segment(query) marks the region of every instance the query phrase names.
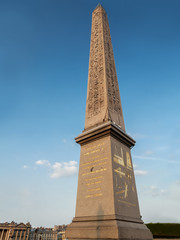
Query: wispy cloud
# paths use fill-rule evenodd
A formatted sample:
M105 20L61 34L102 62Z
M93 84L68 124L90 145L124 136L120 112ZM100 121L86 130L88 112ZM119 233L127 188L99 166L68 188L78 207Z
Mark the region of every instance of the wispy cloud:
M162 161L164 160L160 158L152 157L144 155L133 155L133 158L138 159L152 160L157 161L155 160Z
M154 186L150 186L150 187L149 191L152 196L155 197L159 196L163 194L167 193L167 190L163 189L159 189L158 187Z
M157 187L159 186L152 185L150 186L148 186L144 187L144 188L141 193L141 194L154 197L159 197L164 195L168 193L170 190L165 189L161 188Z
M66 177L70 176L75 175L78 173L77 163L76 161L64 162L56 162L53 164L52 164L47 160L38 160L37 162L36 160L36 165L45 166L49 168L51 172L50 175L51 178L59 178Z
M142 176L147 175L147 171L141 170L134 170L135 175L138 176Z
M167 186L166 184L166 188L162 188L161 186L151 185L152 186L147 186L140 192L139 197L143 219L146 222L179 222L180 220L179 216L180 208L180 188L177 182L177 181Z
M147 138L147 135L139 133L127 133L134 138L134 139L139 140Z
M25 169L30 168L26 165L23 165L23 169Z
M133 167L136 168L137 166L137 165L133 163Z
M50 162L47 160L38 160L37 162L36 160L36 165L50 166Z
M62 140L63 144L65 144L69 146L73 147L77 146L74 144L74 141L70 141L67 139L62 139L61 142Z
M144 170L138 169L136 168L139 167L135 164L133 164L134 170L135 175L138 176L144 176L148 174L148 172Z
M144 155L147 156L151 156L155 153L153 151L149 150L148 150L144 152Z
M139 159L148 160L155 161L166 162L171 163L174 164L172 163L176 164L180 164L180 161L166 159L162 159L157 157L153 157L147 156L143 154L144 155L133 155L133 158L135 159Z

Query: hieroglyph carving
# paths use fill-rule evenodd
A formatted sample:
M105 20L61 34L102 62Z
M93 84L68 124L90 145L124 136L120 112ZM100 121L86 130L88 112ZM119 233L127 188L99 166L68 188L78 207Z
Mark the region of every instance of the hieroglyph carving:
M119 119L116 119L118 125L122 125L120 117L121 119L122 117L122 112L120 98L118 83L116 71L114 58L113 54L113 50L111 40L110 31L107 16L106 14L103 14L103 19L104 39L104 43L105 61L106 77L108 93L108 107L110 111L115 112L118 114L120 114ZM109 117L112 118L112 116Z
M102 26L101 13L99 12L97 13L96 13L93 19L92 26L91 41L90 52L89 73L89 82L88 99L87 103L88 105L87 110L87 114L88 118L90 118L95 115L96 115L100 112L101 112L104 107L104 86L103 82L104 78L104 74L103 55L103 47L102 30Z
M86 117L85 128L88 128L109 120L110 120L118 125L124 130L125 130L122 110L119 90L117 76L116 71L111 40L110 33L107 16L103 9L98 9L93 12L92 25L91 35L90 56L89 65L88 88L87 94L86 113Z

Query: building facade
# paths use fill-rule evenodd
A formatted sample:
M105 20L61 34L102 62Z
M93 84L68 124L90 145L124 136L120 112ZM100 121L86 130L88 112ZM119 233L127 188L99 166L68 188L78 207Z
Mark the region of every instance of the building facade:
M31 227L30 223L25 224L23 223L18 224L12 221L11 223L0 223L0 240L27 240L29 239L29 235Z
M57 231L57 240L65 240L65 231L67 227L68 226L64 224L62 225L56 225L54 226L54 230Z
M31 229L30 236L29 235L29 240L57 240L57 231L56 231L51 228L46 228L40 227L42 228Z

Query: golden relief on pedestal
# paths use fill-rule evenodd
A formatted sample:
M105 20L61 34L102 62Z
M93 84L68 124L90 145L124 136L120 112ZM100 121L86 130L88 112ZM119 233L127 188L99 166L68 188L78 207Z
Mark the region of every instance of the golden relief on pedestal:
M132 169L132 165L129 152L126 152L126 158L127 168Z
M129 151L125 151L121 145L118 145L114 144L114 148L113 161L115 165L113 170L114 172L114 185L116 190L116 194L118 198L118 202L119 201L127 205L128 206L135 206L135 205L131 203L130 198L135 194L134 178L132 170L133 170L130 153Z
M115 149L113 159L113 161L123 166L125 166L124 161L123 154L123 150L121 146L120 151L120 155L118 152L117 147L115 144Z

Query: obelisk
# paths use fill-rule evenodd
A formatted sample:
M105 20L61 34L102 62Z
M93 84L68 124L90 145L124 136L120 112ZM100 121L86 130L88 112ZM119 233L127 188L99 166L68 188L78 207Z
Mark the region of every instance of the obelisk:
M107 15L101 4L92 12L92 23L90 52L88 82L85 124L85 130L74 140L81 145L81 149L79 171L77 196L75 217L66 230L66 238L71 240L80 239L144 239L148 240L152 239L152 235L141 219L139 208L133 167L130 149L135 145L135 141L126 133L123 116L117 77L109 28Z

